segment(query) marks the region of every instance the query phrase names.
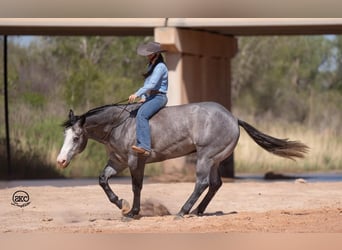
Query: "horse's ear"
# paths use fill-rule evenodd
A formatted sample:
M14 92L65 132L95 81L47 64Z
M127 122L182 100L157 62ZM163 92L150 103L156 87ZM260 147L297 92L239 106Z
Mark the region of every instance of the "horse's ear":
M72 109L70 109L69 114L69 119L71 123L75 123L77 119L76 118Z
M70 121L74 116L74 113L72 109L70 109L69 112L69 117Z

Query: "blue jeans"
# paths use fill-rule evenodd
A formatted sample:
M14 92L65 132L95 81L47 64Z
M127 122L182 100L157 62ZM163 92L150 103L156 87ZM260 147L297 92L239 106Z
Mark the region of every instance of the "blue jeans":
M151 151L151 137L150 132L149 119L162 108L166 105L168 100L166 95L164 94L159 94L148 97L146 100L139 109L137 113L136 120L136 130L137 146L145 149L146 150Z

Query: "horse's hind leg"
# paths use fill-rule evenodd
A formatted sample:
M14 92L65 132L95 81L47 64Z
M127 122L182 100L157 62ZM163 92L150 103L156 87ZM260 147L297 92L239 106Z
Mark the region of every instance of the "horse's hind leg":
M201 158L203 159L198 159L196 168L196 180L195 189L186 202L183 206L178 214L179 216L183 216L186 214L188 214L193 206L208 186L209 184L209 176L210 166L211 168L210 160Z
M222 185L222 181L217 166L213 166L210 171L209 188L208 192L196 209L194 209L191 213L193 214L202 215L210 202L218 190Z

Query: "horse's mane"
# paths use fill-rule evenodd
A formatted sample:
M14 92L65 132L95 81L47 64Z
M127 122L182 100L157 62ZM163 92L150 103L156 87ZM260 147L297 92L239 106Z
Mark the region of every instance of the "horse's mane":
M78 120L87 118L88 117L99 113L102 112L108 108L114 107L125 108L129 106L133 106L136 107L137 105L137 103L120 104L116 103L114 104L109 104L97 107L94 108L89 110L83 114L79 116L76 116L75 114L75 119L71 120L70 118L67 120L63 122L61 126L65 128L68 128L74 125Z
M109 104L105 105L93 108L94 109L89 110L85 113L80 116L88 117L92 115L94 115L105 110L106 109L110 107L117 106L121 106L121 104Z

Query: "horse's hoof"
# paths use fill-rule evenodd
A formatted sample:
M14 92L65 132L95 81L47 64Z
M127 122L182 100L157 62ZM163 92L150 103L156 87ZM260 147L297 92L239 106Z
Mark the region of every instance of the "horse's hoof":
M199 216L202 214L200 213L199 212L197 207L196 209L192 210L189 215L190 216Z
M122 206L121 211L123 216L124 214L124 216L129 213L130 209L130 205L129 202L124 199L122 199Z
M131 211L130 212L123 214L124 219L123 217L122 221L127 221L125 222L129 221L134 220L139 220L142 216L138 214L136 214Z
M193 214L191 213L186 215L183 217L188 218L198 217L201 215L197 214Z
M124 215L121 219L122 222L129 222L135 219L132 217L126 216Z
M184 214L180 213L179 213L174 216L174 220L180 220L184 219Z

